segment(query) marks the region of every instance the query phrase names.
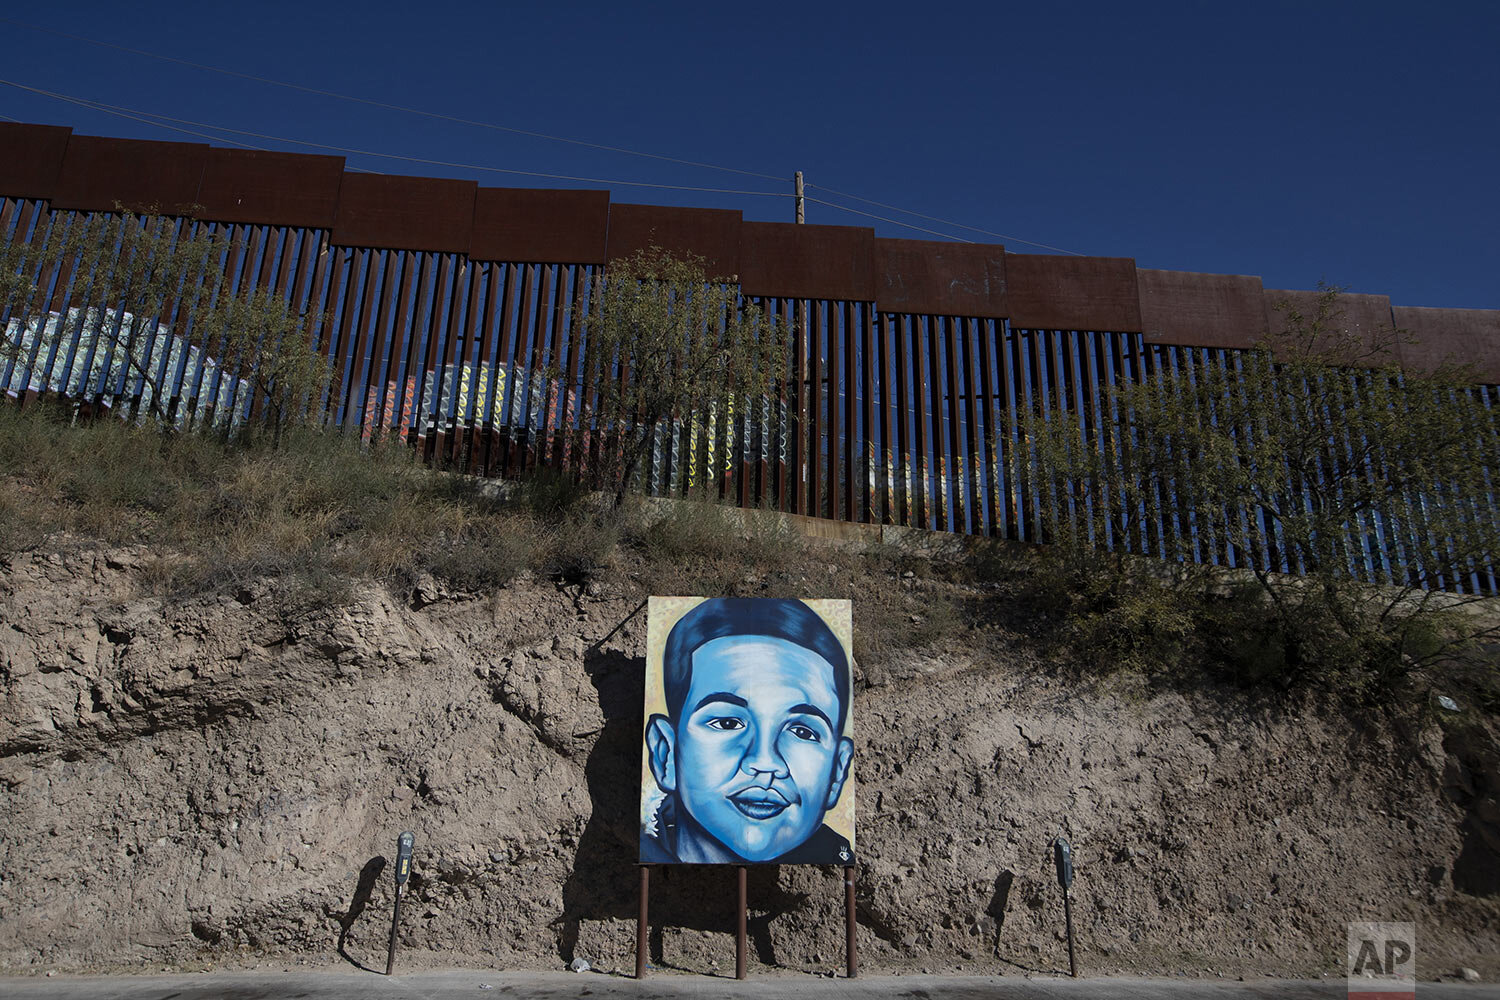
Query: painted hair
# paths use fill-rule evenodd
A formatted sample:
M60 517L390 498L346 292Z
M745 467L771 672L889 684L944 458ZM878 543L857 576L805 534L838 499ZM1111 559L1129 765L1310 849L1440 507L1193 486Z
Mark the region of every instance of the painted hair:
M667 638L663 654L663 683L668 714L675 725L680 718L691 682L692 653L706 643L722 637L736 635L765 636L785 640L814 652L832 665L835 691L839 704L838 730L841 735L847 723L850 694L850 671L843 647L824 619L799 600L777 599L717 598L704 601L681 618L673 627Z

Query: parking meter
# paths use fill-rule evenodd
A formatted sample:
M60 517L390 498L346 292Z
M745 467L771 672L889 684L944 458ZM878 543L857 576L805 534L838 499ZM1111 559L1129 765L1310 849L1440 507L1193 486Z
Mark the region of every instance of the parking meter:
M1054 840L1054 858L1058 882L1061 888L1067 891L1070 887L1074 879L1071 849L1069 844L1063 837L1059 836Z
M398 932L402 889L409 877L413 850L414 836L409 830L401 833L398 838L395 871L395 888L392 923L389 942L386 974L391 975L393 971Z
M1071 847L1065 838L1059 835L1053 842L1054 860L1058 882L1064 893L1066 932L1071 976L1077 977L1077 970L1073 926L1071 916L1071 903L1069 890L1074 878L1073 863Z
M410 831L401 833L398 839L398 849L395 873L396 885L405 885L409 875L414 839L414 835Z

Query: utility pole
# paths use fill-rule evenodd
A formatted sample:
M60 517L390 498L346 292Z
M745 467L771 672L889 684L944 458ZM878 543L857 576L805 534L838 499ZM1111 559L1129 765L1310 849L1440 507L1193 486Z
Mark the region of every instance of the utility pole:
M804 180L802 171L796 171L794 175L795 219L795 224L805 224L804 200Z

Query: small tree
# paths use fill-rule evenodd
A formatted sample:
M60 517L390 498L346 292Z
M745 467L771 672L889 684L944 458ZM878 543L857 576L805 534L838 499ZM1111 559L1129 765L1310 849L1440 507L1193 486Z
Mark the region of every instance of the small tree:
M654 442L659 426L681 419L691 425L694 415L729 414L732 400L741 413L761 410L744 404L775 392L786 371L787 327L774 316L745 301L735 286L708 276L703 259L690 255L676 256L654 246L613 263L593 283L582 324L586 333L594 398L595 446L601 453L593 460L597 482L614 488L617 508Z
M1253 668L1291 683L1316 677L1343 685L1385 687L1497 628L1464 607L1485 598L1482 583L1500 568L1500 519L1494 506L1500 478L1500 426L1463 369L1447 366L1431 372L1403 370L1395 364L1395 339L1366 341L1345 330L1337 289L1327 288L1310 316L1282 302L1286 331L1222 364L1198 364L1190 370L1162 370L1109 392L1108 409L1116 415L1097 435L1085 438L1076 419L1026 419L1036 458L1023 464L1023 479L1051 501L1051 531L1074 568L1110 566L1097 580L1124 580L1147 564L1125 552L1161 554L1172 568L1150 575L1186 602L1175 605L1175 622L1212 622L1222 646ZM1251 597L1226 621L1210 603L1202 617L1185 612L1211 581ZM1241 573L1229 574L1207 567L1232 553Z
M307 347L305 339L306 318L293 312L284 299L267 289L253 289L217 302L206 318L211 341L220 353L220 365L236 386L233 405L238 413L247 395L252 409L250 424L270 428L273 447L279 447L286 428L306 415L309 405L316 405L334 382L334 369L325 356Z
M0 304L6 324L0 340L0 355L21 368L28 383L77 401L124 397L144 405L149 416L166 425L165 395L194 352L182 335L185 331L216 367L263 393L277 438L294 411L288 405L327 384L326 362L299 338L303 321L286 300L258 288L232 293L226 287L227 270L237 248L228 231L153 213L133 215L118 211L113 214L53 213L29 239L0 244ZM232 380L231 397L239 401L243 384ZM62 306L57 316L51 313L53 300Z

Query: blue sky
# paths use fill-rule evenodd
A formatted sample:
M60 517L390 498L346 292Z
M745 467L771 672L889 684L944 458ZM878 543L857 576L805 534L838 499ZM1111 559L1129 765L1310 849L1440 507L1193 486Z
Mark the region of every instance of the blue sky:
M540 4L110 4L58 1L9 15L31 25L234 71L465 119L748 171L720 171L405 113L197 69L0 21L7 56L0 78L25 86L192 123L180 127L267 148L317 152L287 139L464 164L610 180L600 185L352 155L349 166L524 187L609 186L614 200L742 209L748 219L791 220L791 173L805 171L810 196L930 230L1034 252L1024 240L1077 252L1134 257L1140 266L1262 275L1268 288L1312 288L1322 279L1408 305L1500 308L1500 4L1478 3L901 4L720 5ZM2 85L0 116L72 126L81 133L196 141L196 137ZM808 222L874 226L878 235L933 238L919 231L811 202ZM771 196L628 186L622 182L774 192ZM852 194L947 222L941 223L830 193ZM261 136L216 132L202 125L235 128Z

